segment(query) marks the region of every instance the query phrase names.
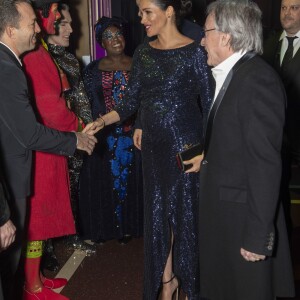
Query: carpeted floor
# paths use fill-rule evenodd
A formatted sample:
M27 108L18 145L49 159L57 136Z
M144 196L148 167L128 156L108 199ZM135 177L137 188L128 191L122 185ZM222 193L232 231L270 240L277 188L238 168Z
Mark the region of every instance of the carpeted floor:
M69 272L70 281L60 294L67 296L72 300L142 300L143 271L143 238L131 240L127 245L121 245L116 241L111 241L107 242L102 245L97 245L96 253L86 257L81 253L81 257L78 261L78 254L73 255L73 249L67 246L64 239L59 239L55 241L55 245L56 253L64 271ZM293 175L292 186L292 217L294 225L291 242L291 250L293 262L297 295L293 300L300 300L300 200L300 170L297 168ZM185 296L181 291L180 300L184 300ZM46 274L53 277L56 273L47 272ZM76 271L71 268L78 264Z
M71 277L68 284L60 293L74 300L142 300L143 268L143 239L134 239L126 245L121 245L116 241L110 241L98 246L96 253L85 257L75 272ZM297 293L295 300L300 300L300 227L296 227L293 232L292 243L292 253ZM56 252L59 260L62 265L71 257L67 264L72 264L72 252L63 240L57 240L55 244ZM181 292L180 300L184 300L185 294ZM56 275L55 273L47 272L48 275L52 276Z

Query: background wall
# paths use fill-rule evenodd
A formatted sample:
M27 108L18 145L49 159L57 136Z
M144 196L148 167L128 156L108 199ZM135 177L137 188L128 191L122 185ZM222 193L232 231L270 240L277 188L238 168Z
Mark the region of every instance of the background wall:
M72 17L72 22L73 32L70 39L70 51L76 55L80 60L82 56L90 55L90 32L89 34L90 29L88 8L88 4L89 0L62 0L70 6L70 13Z
M277 30L280 29L280 25L279 16L280 10L281 0L252 0L257 3L263 13L263 25L266 31L269 31L275 29ZM214 1L212 0L192 0L193 2L193 13L194 17L199 24L203 25L205 17L205 12L206 6L210 3Z
M132 56L136 47L143 41L145 34L144 26L141 25L140 20L138 16L138 8L136 4L136 0L111 0L112 8L112 16L121 16L125 18L128 22L125 26L124 35L125 35L126 43L125 53L130 56Z
M79 59L83 56L90 55L90 32L92 24L89 21L89 0L62 0L70 5L71 13L73 20L73 27L74 31L72 36L70 49ZM144 28L140 25L140 21L137 14L136 0L111 0L112 11L112 15L121 16L125 17L129 21L127 31L127 43L126 52L130 55L132 55L135 48L143 39L144 35ZM255 0L263 12L263 24L265 29L266 35L273 29L280 29L279 14L281 0ZM205 18L205 7L213 0L193 0L193 8L192 13L188 18L195 20L201 25L203 25ZM102 0L98 0L100 4Z

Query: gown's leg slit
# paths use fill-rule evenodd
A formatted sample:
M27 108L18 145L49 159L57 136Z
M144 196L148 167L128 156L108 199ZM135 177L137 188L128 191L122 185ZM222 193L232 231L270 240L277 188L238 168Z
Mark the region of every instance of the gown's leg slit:
M176 275L173 271L173 253L174 237L174 233L170 220L168 220L169 229L168 234L167 245L168 243L168 250L166 254L164 254L165 260L165 262L163 270L162 269L161 283L160 287L158 291L158 295L157 299L159 300L162 299L161 296L163 289L169 290L170 295L171 293L171 298L169 299L173 299L173 295L176 290L179 286L179 280Z

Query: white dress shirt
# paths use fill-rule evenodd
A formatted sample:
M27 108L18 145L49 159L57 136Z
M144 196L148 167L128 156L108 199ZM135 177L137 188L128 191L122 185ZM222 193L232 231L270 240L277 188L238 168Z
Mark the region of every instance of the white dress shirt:
M287 38L284 38L287 36L286 31L283 31L279 39L281 41L282 39L282 43L280 53L280 66L282 63L282 61L286 51L288 47L288 42ZM299 31L293 36L297 36L299 38L296 38L293 42L294 49L293 50L293 57L299 49L300 47L300 31Z
M216 67L212 68L212 73L216 83L215 93L212 105L213 104L218 95L223 84L228 74L233 67L236 63L236 62L247 52L242 50L238 52L236 52L229 57L218 65Z

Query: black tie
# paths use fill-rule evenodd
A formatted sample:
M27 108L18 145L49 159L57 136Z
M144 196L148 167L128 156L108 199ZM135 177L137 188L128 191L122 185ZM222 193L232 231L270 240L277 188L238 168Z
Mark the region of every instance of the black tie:
M293 50L294 52L293 42L297 37L298 36L290 37L286 36L286 37L288 41L288 47L283 58L281 68L285 68L286 64L293 58Z

